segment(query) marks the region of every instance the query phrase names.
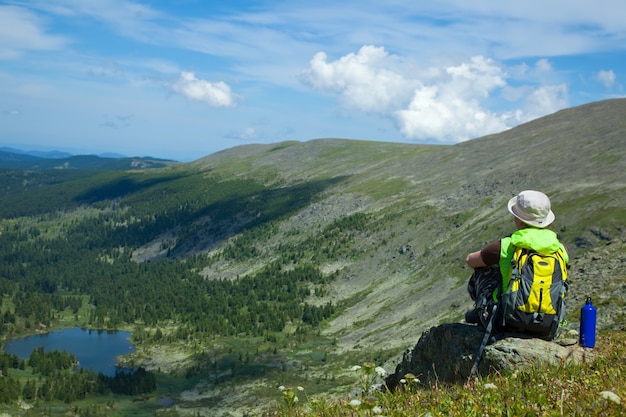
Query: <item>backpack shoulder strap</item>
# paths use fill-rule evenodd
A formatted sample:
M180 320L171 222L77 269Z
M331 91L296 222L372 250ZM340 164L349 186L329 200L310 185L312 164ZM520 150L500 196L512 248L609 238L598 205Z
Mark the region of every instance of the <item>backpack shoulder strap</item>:
M500 271L502 276L501 291L505 291L508 286L509 281L511 276L511 260L515 249L514 245L512 245L510 237L501 238L500 263L499 261Z
M535 251L531 249L513 246L513 253L510 261L511 263L511 267L514 273L521 274L519 272L527 260Z

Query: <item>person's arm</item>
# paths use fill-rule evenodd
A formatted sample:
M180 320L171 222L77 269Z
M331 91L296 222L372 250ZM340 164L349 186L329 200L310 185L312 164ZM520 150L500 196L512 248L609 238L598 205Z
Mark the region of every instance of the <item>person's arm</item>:
M473 252L467 255L466 260L467 265L473 268L485 267L499 263L501 245L501 241L498 240L491 243L485 247L481 250Z
M480 250L471 253L467 255L466 260L467 265L472 268L484 267L488 265L483 261Z

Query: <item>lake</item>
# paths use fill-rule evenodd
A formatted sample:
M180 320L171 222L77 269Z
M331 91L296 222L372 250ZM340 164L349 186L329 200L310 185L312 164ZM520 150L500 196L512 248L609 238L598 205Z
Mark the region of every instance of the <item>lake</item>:
M135 352L134 345L128 340L131 332L119 331L102 331L78 328L69 328L38 335L34 335L16 339L7 340L4 347L5 351L15 355L22 359L30 358L33 348L43 347L46 352L57 350L74 354L81 367L85 369L90 369L97 373L101 372L109 376L114 376L116 368L116 356Z

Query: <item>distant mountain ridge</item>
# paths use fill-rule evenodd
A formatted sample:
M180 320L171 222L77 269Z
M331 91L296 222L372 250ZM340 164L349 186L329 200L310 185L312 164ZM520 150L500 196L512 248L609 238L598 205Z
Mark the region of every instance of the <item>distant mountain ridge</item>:
M0 147L0 152L13 154L24 155L28 155L40 158L47 158L54 159L65 158L73 156L73 154L56 150L48 151L26 150L21 149L7 146Z
M97 155L74 155L66 152L56 151L27 151L10 147L0 147L0 169L83 169L106 170L142 169L153 168L159 168L177 163L177 161L148 157L127 157L119 154L109 153Z

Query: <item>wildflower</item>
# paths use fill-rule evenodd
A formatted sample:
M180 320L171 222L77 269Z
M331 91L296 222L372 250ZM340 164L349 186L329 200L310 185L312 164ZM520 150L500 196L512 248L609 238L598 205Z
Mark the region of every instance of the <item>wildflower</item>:
M357 371L361 369L361 366L357 365L355 365L351 367L350 370L353 371Z
M486 383L484 386L485 389L497 389L497 386L495 384L491 383Z
M611 391L602 391L601 393L600 391L600 396L605 399L613 402L617 404L621 404L621 398L617 395Z
M402 384L406 384L407 382L407 380L403 378L401 380L400 378L400 383Z
M420 382L415 375L411 373L406 373L408 374L405 374L404 378L408 383L412 383L413 382L418 383Z
M357 399L354 399L349 402L349 404L350 406L355 408L360 406L361 405L361 401Z
M386 376L386 372L385 369L379 366L378 365L375 369L375 371L379 376L384 378Z
M382 412L382 408L380 406L376 406L372 408L372 413L375 415L380 415Z
M289 409L293 409L299 401L299 399L297 395L291 388L287 387L281 385L278 389L282 391L283 401L284 399L285 403Z
M297 390L300 391L304 391L304 388L301 386L297 386Z
M363 367L366 373L369 374L375 369L375 364L370 362L365 362L364 364L363 362Z

